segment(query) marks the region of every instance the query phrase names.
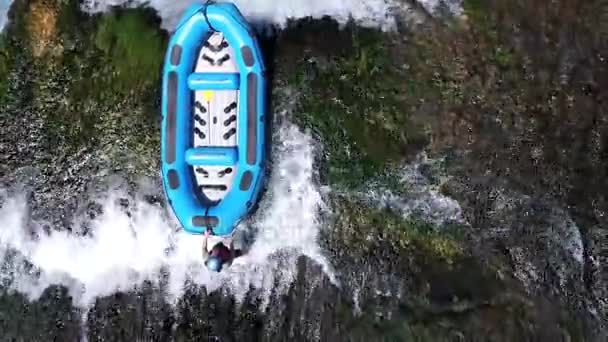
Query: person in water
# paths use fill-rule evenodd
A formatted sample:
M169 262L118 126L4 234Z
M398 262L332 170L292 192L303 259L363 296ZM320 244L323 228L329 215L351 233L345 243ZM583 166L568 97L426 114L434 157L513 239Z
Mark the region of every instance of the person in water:
M202 254L205 265L211 270L218 272L220 272L223 267L229 267L235 258L239 257L243 254L241 250L234 248L232 237L219 242L209 252L207 247L209 235L211 235L211 229L207 229L205 232L202 249ZM224 241L228 243L229 247L224 244Z

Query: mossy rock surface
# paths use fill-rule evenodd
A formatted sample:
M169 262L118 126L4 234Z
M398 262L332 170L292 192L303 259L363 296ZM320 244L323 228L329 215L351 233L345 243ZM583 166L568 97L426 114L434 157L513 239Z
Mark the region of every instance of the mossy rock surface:
M330 184L356 189L366 180L380 173L392 162L396 162L420 149L426 142L423 128L409 120L409 103L402 95L408 74L394 57L394 38L376 30L357 27L351 24L339 30L336 23L328 19L305 26L306 20L293 25L293 30L278 34L277 44L284 47L286 53L277 52L277 71L299 94L294 112L298 123L306 128L310 128L323 143L326 154L323 159L324 176Z
M13 4L9 13L10 21L1 37L0 56L1 87L5 89L0 97L0 121L3 128L0 151L4 159L0 171L3 187L16 190L23 188L29 193L33 219L42 220L55 229L71 228L72 218L89 209L87 199L98 196L115 183L116 176L130 183L132 189L141 178L151 178L153 183L160 184L158 177L160 141L160 69L164 56L167 33L159 28L160 19L152 9L118 9L106 14L88 15L80 11L79 1L19 0Z
M332 340L471 340L593 340L605 334L605 322L590 313L606 317L605 246L608 179L606 99L607 82L605 12L603 1L464 1L466 20L430 21L416 31L391 34L349 25L340 30L333 20L300 20L264 44L272 48L273 107L294 101L292 119L312 132L324 145L318 162L323 182L335 190L327 199L334 211L321 242L344 285L340 290L332 285L312 261L299 259L297 281L262 314L255 309L260 302L253 296L237 309L229 296L190 291L180 302L178 318L151 289L99 299L87 322L91 336L164 339L173 332L184 339L202 336L226 336L233 339L286 337L292 339L320 336ZM99 212L80 198L99 194L114 173L126 177L130 183L143 176L159 181L159 77L167 38L153 10L124 9L90 17L78 11L78 1L16 1L11 10L11 23L0 39L0 134L0 176L4 187L22 183L31 190L32 219L45 219L53 230L71 228L71 216ZM424 217L404 217L391 210L378 208L352 195L377 178L379 185L406 196L409 190L395 180L398 168L422 151L445 160L441 167L445 176L437 190L458 200L468 224L435 227ZM69 296L61 289L32 304L15 295L2 295L0 303L19 319L0 320L0 328L8 336L67 340L79 334ZM570 253L559 238L578 232L583 248L581 264L577 251ZM296 99L279 98L277 88L295 89ZM22 335L24 325L32 332Z

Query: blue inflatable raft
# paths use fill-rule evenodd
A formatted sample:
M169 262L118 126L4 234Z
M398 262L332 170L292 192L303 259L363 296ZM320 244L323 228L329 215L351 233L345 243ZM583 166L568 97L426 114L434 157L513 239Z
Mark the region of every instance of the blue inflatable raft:
M165 59L162 83L162 178L168 201L185 231L192 234L201 234L211 227L215 235L230 235L241 219L247 215L259 196L264 176L265 142L264 119L266 95L265 69L260 48L253 31L237 8L232 3L209 3L193 5L186 10L170 40Z

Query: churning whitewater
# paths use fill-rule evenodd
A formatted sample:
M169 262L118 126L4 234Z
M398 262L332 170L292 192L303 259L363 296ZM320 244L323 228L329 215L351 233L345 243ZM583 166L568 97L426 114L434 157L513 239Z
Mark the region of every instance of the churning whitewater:
M396 24L390 10L397 4L394 0L299 0L293 1L253 0L234 0L230 2L235 4L251 24L263 26L274 25L283 28L289 19L296 19L310 16L314 18L320 18L325 15L335 18L338 22L345 23L351 18L361 25L391 29ZM132 1L122 0L85 0L82 5L83 10L91 13L107 11L113 6L125 5L134 7L144 5L154 8L162 19L162 28L171 31L175 28L183 11L192 4L204 1L186 0L136 0Z
M276 281L287 290L296 273L296 258L303 254L318 262L333 281L333 274L316 241L320 226L317 213L325 209L322 197L314 181L315 175L313 169L314 147L311 137L289 122L284 122L278 129L273 139L275 143L272 154L273 166L266 193L260 203L260 207L250 222L241 224L239 229L254 231L255 235L250 252L221 273L210 273L202 263L201 254L202 237L175 230L176 222L167 210L138 198L129 198L127 194L120 191L110 192L103 201L103 214L93 220L89 235L77 234L78 226L71 233L64 231L44 232L41 225L28 222L28 208L24 195L8 197L6 191L2 193L0 244L1 280L11 288L27 295L32 299L38 298L44 289L53 284L61 284L69 289L77 305L88 306L96 297L133 289L146 280L160 286L164 274L168 282L165 286L171 301L179 298L187 282L205 286L210 292L224 286L240 300L253 286L269 293ZM128 198L133 204L126 209L121 203L120 198Z
M418 3L429 13L433 14L442 9L446 9L454 15L462 15L462 0L422 0L410 2L395 0L300 0L278 1L268 0L234 0L234 2L251 23L261 28L271 25L283 28L289 19L296 19L306 17L320 18L327 15L335 19L340 23L344 23L351 19L363 26L378 27L384 30L390 30L396 27L395 13L400 12L415 16L412 10L413 4ZM179 20L180 16L187 7L197 1L194 0L83 0L81 9L86 12L93 13L108 11L112 6L148 6L156 9L162 20L161 28L172 31ZM7 21L6 15L13 0L0 0L0 32L4 27Z

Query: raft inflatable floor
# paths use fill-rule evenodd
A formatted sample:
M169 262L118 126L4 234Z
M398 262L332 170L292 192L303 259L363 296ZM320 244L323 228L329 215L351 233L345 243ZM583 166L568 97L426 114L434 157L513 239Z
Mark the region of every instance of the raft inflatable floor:
M168 201L185 231L194 234L201 234L210 227L215 235L228 235L232 233L236 224L247 215L257 200L263 183L265 150L264 114L266 105L266 83L263 61L259 46L251 29L235 6L228 3L193 5L185 13L169 43L163 74L163 88L162 109L163 113L161 146L163 182Z

